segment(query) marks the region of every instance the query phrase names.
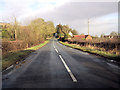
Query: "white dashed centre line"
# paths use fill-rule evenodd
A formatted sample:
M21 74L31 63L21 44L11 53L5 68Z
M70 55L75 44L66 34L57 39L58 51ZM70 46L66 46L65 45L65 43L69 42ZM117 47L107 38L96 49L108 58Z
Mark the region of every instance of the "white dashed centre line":
M73 81L73 82L77 82L77 80L67 65L61 55L59 55L60 58L64 65L71 77Z
M58 54L58 50L56 49L55 50Z
M59 55L60 58L62 62L67 70L73 81L73 82L77 82L77 80L67 65L61 55ZM56 52L58 53L58 50L55 48L54 43L53 41L53 46Z

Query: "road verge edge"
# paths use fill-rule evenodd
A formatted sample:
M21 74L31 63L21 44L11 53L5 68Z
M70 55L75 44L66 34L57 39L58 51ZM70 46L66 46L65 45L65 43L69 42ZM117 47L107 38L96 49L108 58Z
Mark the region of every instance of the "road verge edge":
M45 40L45 42L38 45L34 46L33 47L22 50L11 52L7 54L4 56L3 55L2 64L2 72L10 69L14 67L14 66L20 64L18 63L26 59L30 54L30 53L34 52L39 49L46 45L49 41L48 39L46 42ZM12 66L12 67L11 68L11 66Z
M68 47L70 47L78 50L92 54L103 57L104 58L109 59L113 62L117 62L120 63L119 59L120 61L120 55L116 56L118 55L109 56L112 54L107 54L107 52L96 50L94 52L94 50L87 47L85 48L86 47L83 48L75 44L73 45L74 44L70 44L66 42L59 41L59 43Z

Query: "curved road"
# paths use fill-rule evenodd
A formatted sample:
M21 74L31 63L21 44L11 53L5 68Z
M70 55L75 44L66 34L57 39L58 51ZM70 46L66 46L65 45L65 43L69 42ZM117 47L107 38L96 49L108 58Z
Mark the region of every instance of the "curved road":
M4 79L3 82L3 88L120 88L120 68L107 62L106 61L105 59L100 57L83 52L61 45L56 39L52 39L47 45L36 51L30 54L28 58L27 57L24 64L16 66L7 77L7 79Z

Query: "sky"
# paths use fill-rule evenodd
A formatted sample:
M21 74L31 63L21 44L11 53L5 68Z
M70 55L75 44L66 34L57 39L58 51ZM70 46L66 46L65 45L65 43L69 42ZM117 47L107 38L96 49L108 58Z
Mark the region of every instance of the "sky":
M53 21L55 25L59 24L68 25L73 29L76 29L81 35L81 33L88 34L88 17L89 19L90 24L89 25L90 35L96 36L95 35L101 36L100 35L103 33L107 35L111 33L113 31L118 32L118 0L0 0L0 22L8 22L12 21L15 16L19 22L24 25L30 23L30 21L36 18L42 18L46 21Z

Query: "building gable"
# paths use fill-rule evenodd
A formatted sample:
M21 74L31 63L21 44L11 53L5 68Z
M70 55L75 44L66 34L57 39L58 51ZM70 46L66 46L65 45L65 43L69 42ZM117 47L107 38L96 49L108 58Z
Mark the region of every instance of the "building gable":
M73 38L85 39L84 38L86 39L84 40L92 40L92 37L89 35L74 35Z

